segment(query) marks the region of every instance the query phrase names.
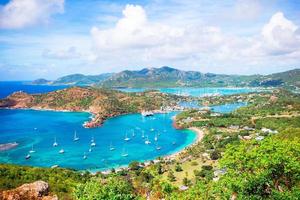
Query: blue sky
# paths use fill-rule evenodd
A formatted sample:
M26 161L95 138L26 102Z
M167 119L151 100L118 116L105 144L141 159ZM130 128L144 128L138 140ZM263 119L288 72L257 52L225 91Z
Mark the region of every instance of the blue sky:
M108 72L116 72L127 69L140 69L144 67L158 67L166 65L185 70L194 70L204 72L236 74L266 74L300 67L300 4L298 0L222 0L217 1L205 0L175 0L131 1L75 0L0 0L0 80L30 80L42 77L52 79L71 73L96 74Z

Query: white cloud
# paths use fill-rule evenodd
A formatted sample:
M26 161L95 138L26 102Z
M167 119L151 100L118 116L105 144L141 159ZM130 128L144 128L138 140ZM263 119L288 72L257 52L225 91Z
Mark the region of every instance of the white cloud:
M54 51L54 50L45 49L42 55L46 58L55 59L77 59L81 57L82 56L81 53L79 53L76 47L72 46L67 49L59 50Z
M48 22L50 16L56 13L62 13L64 10L64 0L12 0L0 9L0 28L11 29L17 29L38 24L39 23L43 23Z
M127 5L123 11L123 17L119 19L114 28L102 30L94 26L91 30L91 34L95 42L96 51L100 56L104 54L106 55L109 53L120 54L128 58L128 54L137 53L146 60L157 59L180 59L196 51L202 52L211 50L215 46L222 42L222 35L220 29L217 27L210 26L200 27L194 27L184 26L178 27L156 22L157 23L150 22L147 17L145 10L141 6L135 5Z
M269 65L271 60L280 63L295 63L295 57L300 49L298 28L295 24L284 17L283 13L278 12L274 14L266 25L261 27L261 33L257 33L252 35L242 36L236 35L232 33L228 34L223 32L220 27L202 24L182 25L177 25L172 22L170 26L166 21L160 21L152 22L148 17L145 11L141 6L135 5L127 5L123 11L123 17L118 20L113 28L105 29L101 29L94 26L91 30L91 34L94 42L94 54L100 63L109 61L108 65L120 66L147 66L170 65L183 67L187 69L193 69L198 70L199 66L207 65L206 71L211 71L209 66L214 66L214 70L219 70L216 65L220 67L224 70L225 66L229 66L228 70L232 72L232 69L238 66L244 66L248 71L252 71L250 67ZM250 13L248 17L253 17L255 13ZM240 12L245 9L249 7L243 7Z
M263 27L262 31L262 35L264 39L266 46L270 52L275 54L280 53L291 53L298 49L299 51L300 41L300 33L298 28L293 22L286 19L283 13L282 12L278 12L273 15L268 23Z

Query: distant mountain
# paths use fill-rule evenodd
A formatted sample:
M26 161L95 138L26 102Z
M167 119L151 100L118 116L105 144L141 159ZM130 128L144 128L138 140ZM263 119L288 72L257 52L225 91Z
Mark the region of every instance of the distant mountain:
M192 86L206 87L227 86L235 86L237 85L242 86L246 85L240 80L247 80L247 76L242 76L228 75L208 73L203 73L195 71L184 71L165 66L160 68L147 68L137 71L131 71L127 70L113 75L109 78L101 83L102 86L111 87L172 87L183 86L187 87Z
M184 71L164 66L160 68L147 68L137 71L132 71L126 70L115 74L101 83L100 86L111 87L177 87L181 86L190 87L226 87L230 86L237 87L275 87L279 86L288 87L300 86L300 69L297 69L284 72L267 75L230 75L207 73L203 73L195 71Z
M73 74L61 77L56 80L52 81L45 82L41 81L46 79L38 79L32 82L34 84L42 84L61 85L88 85L99 84L113 75L110 73L103 73L105 74L95 75L89 75L77 74Z
M51 81L50 80L42 79L43 78L32 81L32 84L39 85L43 85L51 83Z
M39 84L70 85L95 85L105 87L134 87L132 88L143 87L153 88L162 87L239 87L277 87L279 86L294 89L300 86L300 69L296 69L284 72L276 73L268 75L231 75L208 73L203 73L195 71L185 71L165 66L160 68L145 68L141 70L127 70L116 73L111 73L96 75L91 75L75 74L64 76L54 81L50 82L40 78L32 83Z

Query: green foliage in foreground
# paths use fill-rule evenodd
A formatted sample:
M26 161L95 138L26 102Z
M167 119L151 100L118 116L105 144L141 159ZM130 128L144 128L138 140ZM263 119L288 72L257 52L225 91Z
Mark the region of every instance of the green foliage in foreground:
M243 142L238 145L233 145L228 147L224 155L220 161L221 167L226 169L225 175L221 176L220 180L215 182L211 181L208 182L202 179L196 183L193 187L186 191L181 193L172 193L168 199L192 200L197 199L231 199L234 195L240 200L249 199L253 200L266 199L300 199L300 140L284 140L271 137L261 142L251 141ZM196 176L203 176L205 173L197 172Z
M31 167L21 166L6 164L0 164L0 190L12 189L26 183L31 183L35 181L42 180L49 183L50 187L50 191L56 194L60 197L65 197L72 192L76 185L80 183L85 183L90 177L89 173L82 174L78 173L78 172L66 169L57 168L53 169L47 168Z
M228 148L220 162L221 166L226 168L227 172L220 182L226 189L225 196L229 198L233 194L236 192L238 199L294 199L294 197L300 197L300 140L282 140L271 138L269 138L260 143L255 141L248 142L244 142L239 145L232 146Z
M76 199L81 200L106 200L110 199L117 200L130 200L137 199L132 186L129 182L125 180L121 177L111 177L109 178L104 180L92 179L88 182L84 184L80 184L76 189L74 195Z

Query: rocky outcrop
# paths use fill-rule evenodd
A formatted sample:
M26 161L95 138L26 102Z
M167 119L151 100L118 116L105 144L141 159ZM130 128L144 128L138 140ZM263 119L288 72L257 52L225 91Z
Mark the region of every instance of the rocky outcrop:
M49 184L43 181L37 181L32 183L27 184L23 184L23 185L15 189L4 191L0 194L0 199L3 200L51 200L58 200L57 196L55 195L49 195Z
M16 92L6 98L1 100L0 103L0 107L18 108L25 108L29 107L32 103L34 99L34 97L33 96L21 91L17 92Z

